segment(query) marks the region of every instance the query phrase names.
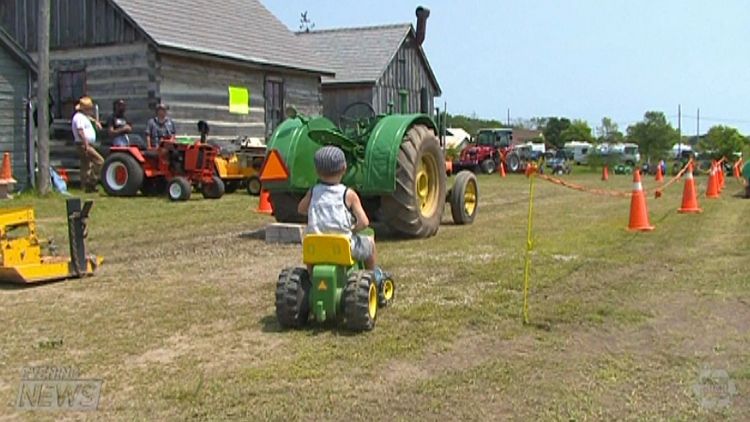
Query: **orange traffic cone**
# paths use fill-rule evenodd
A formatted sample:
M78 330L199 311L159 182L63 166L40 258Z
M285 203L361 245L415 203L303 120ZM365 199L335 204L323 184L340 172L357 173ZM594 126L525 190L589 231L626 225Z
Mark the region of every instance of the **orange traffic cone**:
M715 166L712 166L710 170L708 184L706 194L706 198L720 198L719 192L717 171Z
M660 164L658 167L657 165L657 170L655 178L656 183L657 182L663 182L663 176L662 167Z
M631 200L630 214L628 230L651 231L656 228L650 224L648 214L645 195L642 186L640 170L635 169L633 181L634 185Z
M501 177L506 177L506 175L505 166L503 161L501 161L500 164L500 171L499 173Z
M723 163L719 163L717 166L717 172L719 184L719 192L723 191L725 187L725 174L724 167Z
M17 181L13 178L12 174L12 170L10 154L11 153L5 152L3 158L2 167L0 170L0 183L5 185L17 183Z
M685 175L685 181L683 193L682 206L678 209L678 213L700 213L703 211L698 207L697 193L693 174L692 163L689 163Z
M255 212L267 214L272 214L273 210L272 206L270 202L270 193L266 190L261 190L260 199L258 208Z
M606 166L603 167L602 175L602 179L603 181L607 181L609 176L608 173L608 167Z

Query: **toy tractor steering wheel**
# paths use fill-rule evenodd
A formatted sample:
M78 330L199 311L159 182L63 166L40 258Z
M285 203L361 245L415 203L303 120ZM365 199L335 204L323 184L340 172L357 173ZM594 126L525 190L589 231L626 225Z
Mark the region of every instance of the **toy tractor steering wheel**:
M347 130L353 130L357 137L363 135L374 121L376 117L376 113L372 105L366 102L354 102L347 106L339 117L339 129L346 134Z

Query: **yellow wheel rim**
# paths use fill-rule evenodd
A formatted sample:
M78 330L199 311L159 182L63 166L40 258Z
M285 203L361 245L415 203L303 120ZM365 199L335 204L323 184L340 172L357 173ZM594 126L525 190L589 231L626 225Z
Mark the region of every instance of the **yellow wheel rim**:
M416 178L416 192L419 203L421 214L424 216L430 216L436 211L438 202L438 184L439 180L438 173L438 166L435 158L431 155L423 155L420 161L419 168Z
M466 186L464 197L464 207L467 215L473 215L476 208L477 202L477 189L476 184L472 179Z
M394 291L394 286L392 280L386 280L383 285L383 297L384 297L386 301L390 301L392 299Z
M368 311L371 319L375 318L377 311L378 302L377 295L377 289L375 283L371 283L369 289Z

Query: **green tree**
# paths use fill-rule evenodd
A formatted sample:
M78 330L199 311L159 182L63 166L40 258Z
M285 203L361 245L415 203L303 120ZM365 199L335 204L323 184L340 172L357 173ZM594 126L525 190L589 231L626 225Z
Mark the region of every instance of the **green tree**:
M652 160L658 160L659 158L666 157L671 148L679 139L679 135L677 131L667 120L663 112L657 111L647 111L644 115L644 119L641 121L632 125L627 128L627 137L628 141L637 144L642 155Z
M596 127L596 133L597 141L601 143L619 143L623 142L625 137L623 133L619 130L618 125L608 117L604 117L602 119L601 126Z
M561 132L560 137L563 143L578 141L579 142L588 142L590 143L594 141L591 128L587 122L582 120L573 120L566 129Z
M720 159L724 157L731 161L735 160L734 153L742 151L747 144L747 140L737 129L730 127L721 125L717 125L710 128L706 135L706 137L699 142L699 151L706 153L714 159Z
M545 124L542 129L543 135L546 141L547 142L557 148L562 148L565 142L561 136L562 132L570 127L571 121L567 118L550 117L546 119Z

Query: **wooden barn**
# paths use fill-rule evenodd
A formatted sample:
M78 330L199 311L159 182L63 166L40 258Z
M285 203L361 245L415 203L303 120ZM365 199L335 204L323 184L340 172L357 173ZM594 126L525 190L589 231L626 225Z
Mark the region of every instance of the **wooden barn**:
M70 159L62 165L78 167L78 163L73 152L70 119L76 100L83 95L90 95L98 105L102 123L112 110L113 100L125 99L128 110L126 116L133 124L135 133L144 134L148 119L155 115L155 107L161 101L168 105L179 135L198 135L197 120L209 121L212 137L232 138L242 136L265 139L283 119L286 105L294 105L303 113L318 114L322 112L321 77L333 77L334 72L263 5L257 0L180 0L168 1L134 0L52 0L50 54L52 94L54 101L54 138L67 140L67 148L53 147L53 166L55 151ZM0 25L34 58L37 46L38 1L4 0L0 5ZM246 87L249 91L249 114L229 114L229 86Z
M425 38L426 22L430 11L420 8L417 12L418 17L416 31L411 23L366 27L316 30L296 33L303 39L322 57L335 68L335 77L323 76L323 114L335 122L349 104L356 102L366 102L372 105L376 113L388 113L388 103L393 103L395 112L413 113L419 111L434 115L434 99L442 94L438 81L421 46ZM406 110L402 109L401 93L406 94ZM427 100L423 111L421 104L422 97Z
M33 137L31 118L31 109L29 105L33 103L34 93L34 82L37 70L35 64L31 58L17 42L5 31L0 28L0 161L5 152L10 153L13 176L17 181L16 188L22 188L29 185L30 177L33 173L33 161L27 160L30 142Z

